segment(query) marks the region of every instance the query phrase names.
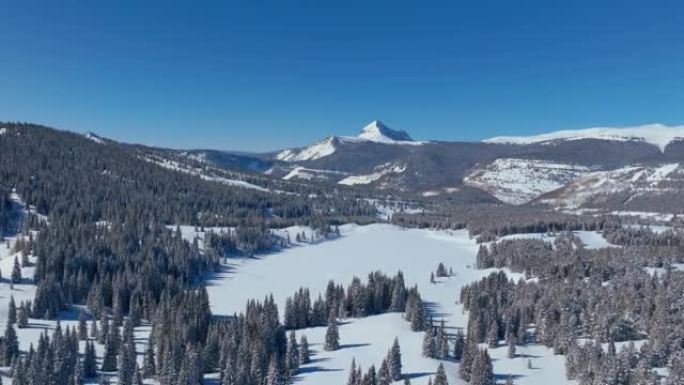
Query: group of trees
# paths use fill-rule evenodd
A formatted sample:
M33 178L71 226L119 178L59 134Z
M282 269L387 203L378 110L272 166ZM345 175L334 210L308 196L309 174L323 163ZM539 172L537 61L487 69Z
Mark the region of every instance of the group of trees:
M654 246L670 250L670 254L681 256L682 234L678 233L651 234L649 230L612 230L606 234L609 240L626 246L619 248L586 249L571 233L560 233L553 244L539 240L518 240L504 241L481 247L477 259L479 267L505 267L535 279L513 282L501 271L461 289L461 301L469 313L467 340L496 346L504 339L514 351L515 345L536 342L552 347L557 354L567 354L568 376L584 384L603 384L620 385L650 383L656 375L651 368L677 365L684 351L684 309L681 305L684 294L684 273L671 268L674 259L650 252ZM614 342L644 339L649 339L639 350L627 349L619 354L615 353ZM680 371L672 371L667 383L682 381ZM577 342L580 338L596 341L582 345ZM599 343L609 344L608 353L604 352ZM645 271L651 265L653 275ZM535 332L527 333L531 325Z
M0 143L0 233L17 230L12 222L17 215L8 194L13 188L31 210L27 210L21 242L17 242L24 260L28 254L36 256L35 273L36 294L33 301L22 303L17 310L16 327L28 327L28 317L55 319L61 310L75 304L85 305L95 333L87 344L104 343L103 372L116 372L121 384L132 384L144 377L154 377L163 385L199 384L204 373L220 371L223 385L282 384L295 370L295 361L288 357L288 340L272 299L249 303L245 313L230 319L213 319L201 278L218 267L222 258L254 254L270 249L282 242L273 235L272 228L294 225L307 225L322 233L335 231L337 224L357 220L361 222L375 221L376 208L347 189L282 182L258 182L274 191L240 188L201 178L196 173L173 170L159 165L169 153L107 141L96 142L76 134L24 123L2 123L7 130ZM14 347L14 326L10 325L0 345L3 357L14 362L18 382L25 378L28 384L64 384L83 377L94 375L91 364L78 359L77 344L67 344L77 333L45 335L34 353L20 353ZM135 350L130 331L144 321L153 325L142 369L134 365ZM224 234L207 233L204 243L184 240L180 231L172 229L178 224L232 227ZM65 382L47 382L26 368L48 367L42 371ZM309 360L305 338L299 344L297 357ZM205 170L218 178L229 176L225 170ZM20 270L10 278L20 280ZM95 350L87 349L82 354L86 357ZM70 354L58 354L68 346ZM62 358L70 363L56 365ZM249 177L230 174L233 178Z
M503 236L511 234L555 232L567 230L598 230L619 228L621 224L618 219L609 217L581 216L546 210L540 207L481 204L455 205L446 205L440 205L437 210L427 210L421 213L397 213L392 218L392 223L406 227L459 230L466 228L471 235L476 237L478 242L489 242Z
M402 371L402 366L401 351L398 339L396 337L390 350L389 349L378 370L372 364L364 375L361 365L356 365L355 359L352 360L351 366L348 377L347 385L389 385L395 381L399 381L403 378Z
M333 318L362 317L378 314L385 312L405 312L407 305L407 299L411 296L415 297L417 289L406 289L403 274L400 270L395 276L390 277L379 271L370 273L367 278L367 282L363 283L360 278L355 277L345 290L343 286L335 284L332 280L328 283L325 293L321 295L312 303L310 291L306 288L301 288L291 297L287 297L284 313L284 324L287 329L296 329L326 325L332 314Z
M12 207L12 202L10 201L8 191L1 186L0 187L0 241L2 241L4 236L12 230L12 225L14 214L15 214Z

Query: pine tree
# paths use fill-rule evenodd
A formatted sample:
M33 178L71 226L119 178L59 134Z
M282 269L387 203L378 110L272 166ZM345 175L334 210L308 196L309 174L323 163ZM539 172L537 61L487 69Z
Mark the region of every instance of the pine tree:
M155 348L154 339L152 334L150 334L147 345L143 365L143 375L145 378L155 376L157 372L155 360Z
M347 384L348 385L356 385L360 382L360 378L358 376L355 360L353 357L352 361L351 366L348 377Z
M87 378L91 378L97 375L97 370L96 353L94 343L91 341L86 344L83 364L84 376Z
M272 356L270 362L268 372L266 380L266 385L285 385L281 375L277 360L275 356Z
M13 296L10 296L10 299L8 307L8 315L7 322L13 324L17 322L17 310L14 298Z
M304 335L303 334L300 340L299 349L298 365L302 365L307 364L310 362L310 355L308 341L306 336Z
M22 301L19 308L18 312L17 327L21 329L28 327L29 317L29 312L28 305Z
M324 350L329 351L333 351L339 349L339 335L337 323L334 319L331 319L328 324L326 333L325 338Z
M441 262L440 262L436 270L436 274L434 274L438 277L447 277L448 275L445 265Z
M515 340L512 336L513 335L509 335L508 342L508 349L507 354L508 358L515 358L516 353L516 349Z
M21 266L20 265L17 257L15 255L13 269L11 275L11 281L13 284L21 282L22 278Z
M79 314L78 335L79 340L84 341L88 340L88 334L85 311L81 310Z
M440 363L435 376L434 385L448 385L448 381L443 364Z
M136 363L134 375L133 380L133 385L143 385L143 377L141 373L141 369L139 367L137 363Z
M424 310L422 301L418 298L412 301L412 309L410 313L411 317L410 319L411 325L411 331L420 331L425 330Z
M70 383L74 385L84 385L85 383L84 375L84 371L80 361L78 358L76 358L72 376Z
M111 329L107 334L107 338L105 346L105 350L103 356L102 362L102 366L101 370L107 372L112 372L117 370L117 363L118 333L114 331L115 328L112 324ZM106 325L103 325L103 330Z
M16 332L12 324L8 323L6 326L4 337L2 341L3 355L4 366L10 366L19 353L19 344Z
M422 348L422 352L423 356L430 358L436 358L436 351L435 344L434 329L432 328L425 332L423 342Z
M94 339L97 339L99 335L98 327L97 326L97 322L95 318L93 316L93 318L91 321L90 333L90 337Z
M291 330L289 334L286 349L286 356L285 360L288 371L291 377L295 372L299 366L299 351L294 330Z
M461 378L468 382L471 381L472 367L478 352L477 348L477 344L469 340L468 336L465 341L466 341L460 363L459 368L459 374Z
M444 360L449 358L449 353L448 334L447 334L444 320L441 320L441 323L438 332L436 340L436 347L438 354L439 358Z
M453 355L455 360L461 360L464 351L465 345L465 338L462 331L460 329L457 333L456 338L454 344Z
M395 337L394 341L389 353L388 358L389 369L391 378L395 381L401 380L402 374L402 364L401 351L399 343L398 338Z
M471 377L470 381L471 385L494 385L496 384L490 357L487 350L483 349L478 351L473 363Z
M387 358L385 358L382 362L377 374L377 384L380 385L389 385L392 381L390 374Z

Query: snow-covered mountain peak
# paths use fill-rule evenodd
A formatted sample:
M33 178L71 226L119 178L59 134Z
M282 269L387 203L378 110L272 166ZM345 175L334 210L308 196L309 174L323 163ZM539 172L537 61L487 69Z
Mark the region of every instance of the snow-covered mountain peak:
M563 140L598 139L621 141L641 141L652 144L659 147L662 152L668 144L673 141L679 139L684 139L684 126L668 126L660 124L651 124L647 125L617 128L611 127L599 127L575 130L564 130L545 134L530 136L504 136L496 137L484 140L484 142L493 143L527 144Z
M413 140L408 133L402 130L395 130L388 127L380 121L374 120L364 127L358 137L367 140L386 143L402 142L413 141Z

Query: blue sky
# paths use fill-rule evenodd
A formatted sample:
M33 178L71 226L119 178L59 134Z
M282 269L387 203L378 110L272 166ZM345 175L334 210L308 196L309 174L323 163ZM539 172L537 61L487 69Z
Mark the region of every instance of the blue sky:
M329 134L352 135L370 120L380 119L392 127L405 129L418 139L475 140L502 134L534 134L557 129L651 123L684 124L684 6L676 2L586 1L257 1L189 2L143 1L37 2L29 1L3 1L0 28L0 120L32 121L81 132L90 131L115 139L180 148L197 147L261 151L308 143Z

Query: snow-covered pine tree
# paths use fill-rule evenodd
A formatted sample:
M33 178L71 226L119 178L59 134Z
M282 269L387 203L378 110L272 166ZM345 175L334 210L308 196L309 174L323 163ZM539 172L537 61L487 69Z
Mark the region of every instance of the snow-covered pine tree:
M440 363L440 364L435 375L434 385L448 385L448 380L446 374L445 369L442 363Z
M483 349L478 351L477 354L473 362L470 383L472 385L495 385L496 383L490 358L487 349Z
M390 375L393 380L396 381L400 380L402 377L402 364L401 351L398 338L396 336L393 343L388 355L388 360Z
M299 350L298 345L296 341L296 336L294 330L290 330L288 337L288 340L286 350L285 362L287 370L290 376L294 375L299 366Z
M78 334L78 338L82 341L86 341L88 338L88 331L85 312L81 309L79 313Z
M17 257L16 255L14 259L13 269L11 275L11 281L13 284L20 283L22 279L22 277L21 266Z
M310 360L310 355L308 341L306 336L304 335L303 334L300 340L299 348L298 365L301 365L308 364Z
M94 377L97 373L97 369L96 354L94 343L90 341L86 343L83 364L84 378L90 378Z
M347 385L356 385L361 381L358 377L356 365L355 358L353 358L352 361L348 376Z
M423 340L422 348L422 352L423 356L430 358L436 358L437 356L436 352L435 339L435 333L434 328L430 328L429 330L425 332Z
M17 335L15 329L11 323L7 323L4 336L2 340L2 347L4 366L10 366L19 353L19 343Z
M17 327L21 329L28 327L29 312L28 305L24 302L22 301L19 307L17 319Z
M388 364L387 357L383 359L383 360L377 374L377 385L390 385L391 382L393 382L392 378L391 378Z
M7 322L13 324L17 322L17 310L15 301L13 296L10 296L10 299L8 307L8 315Z
M339 349L339 333L337 324L335 319L333 318L329 320L327 329L325 337L324 350L329 351L333 351Z

